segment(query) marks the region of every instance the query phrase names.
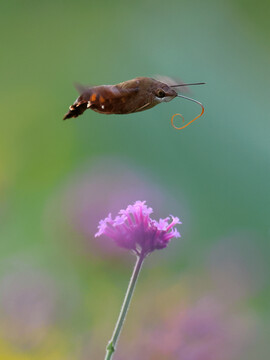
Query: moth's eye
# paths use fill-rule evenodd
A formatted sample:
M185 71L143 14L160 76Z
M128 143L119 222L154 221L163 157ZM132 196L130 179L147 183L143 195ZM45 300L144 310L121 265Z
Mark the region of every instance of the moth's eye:
M165 96L166 94L165 93L162 89L158 89L156 93L156 96L160 98L166 97Z

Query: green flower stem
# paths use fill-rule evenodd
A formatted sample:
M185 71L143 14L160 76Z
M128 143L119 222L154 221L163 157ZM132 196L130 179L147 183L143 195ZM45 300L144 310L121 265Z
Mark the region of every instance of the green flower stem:
M137 260L130 280L129 284L119 316L112 336L111 340L110 340L106 350L107 350L105 358L105 360L111 360L116 349L117 342L123 326L124 322L129 306L132 297L141 268L144 260L144 256L140 255L142 256L137 257Z

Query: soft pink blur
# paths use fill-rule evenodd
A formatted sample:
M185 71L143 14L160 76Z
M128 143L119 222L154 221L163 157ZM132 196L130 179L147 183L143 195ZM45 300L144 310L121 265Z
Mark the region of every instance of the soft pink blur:
M110 257L118 256L122 251L106 239L102 238L95 239L94 235L97 231L97 226L100 220L105 217L109 213L116 213L121 209L125 208L127 204L132 203L138 199L146 199L149 204L155 209L155 214L158 218L167 213L183 213L170 195L158 184L150 176L149 178L133 166L113 157L97 158L91 165L87 165L70 176L69 181L61 187L59 194L54 194L52 201L48 204L46 216L46 227L50 227L55 223L57 227L61 226L62 228L76 245L76 252L80 248L84 255L92 253L99 254Z

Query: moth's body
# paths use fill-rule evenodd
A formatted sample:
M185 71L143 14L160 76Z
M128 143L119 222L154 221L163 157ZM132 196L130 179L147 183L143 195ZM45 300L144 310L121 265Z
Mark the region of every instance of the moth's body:
M171 87L169 85L155 79L144 77L139 77L134 79L114 85L105 85L86 88L82 88L81 94L70 108L68 113L64 116L64 120L69 118L76 117L82 114L85 110L89 108L97 112L105 114L128 114L146 110L151 108L162 102L169 102L177 96L177 92Z

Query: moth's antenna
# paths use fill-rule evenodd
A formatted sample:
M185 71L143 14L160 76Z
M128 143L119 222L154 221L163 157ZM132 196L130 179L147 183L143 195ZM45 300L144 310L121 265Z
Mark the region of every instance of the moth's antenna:
M176 127L173 120L176 115L179 115L183 120L184 122L184 117L180 114L178 113L173 115L171 119L171 123L174 128L178 130L183 129L193 122L194 121L203 115L204 111L204 106L198 101L194 99L187 97L183 95L179 95L178 93L177 97L179 97L192 101L201 106L202 110L200 114L198 116L193 119L188 123L182 127Z
M174 85L170 85L170 87L177 87L186 86L199 85L203 85L207 83L204 82L200 82L196 83L189 83L187 84L183 83L185 84Z

